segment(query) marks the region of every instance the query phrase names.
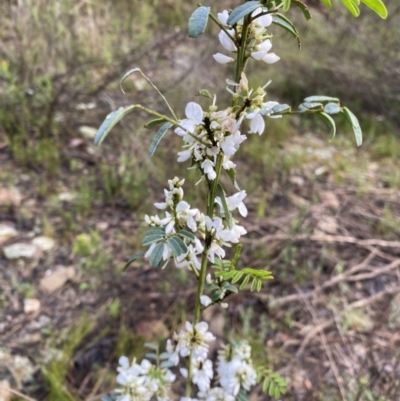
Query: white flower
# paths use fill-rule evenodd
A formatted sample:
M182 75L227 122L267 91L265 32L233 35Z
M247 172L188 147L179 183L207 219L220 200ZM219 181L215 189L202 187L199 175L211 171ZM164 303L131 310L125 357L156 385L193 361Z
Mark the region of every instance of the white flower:
M186 119L180 121L180 125L185 129L179 127L175 129L175 133L181 136L186 136L187 132L194 133L196 126L202 124L203 115L203 111L200 105L194 102L189 102L186 107L185 110Z
M166 351L168 355L168 362L170 362L175 366L177 366L179 362L179 354L177 350L176 349L176 345L173 345L173 343L169 338L167 341L166 347Z
M235 401L235 397L227 393L223 388L219 387L214 387L216 388L209 389L207 392L198 394L199 398L203 398L206 401Z
M265 8L259 7L252 13L253 21L253 23L257 23L258 24L262 27L264 28L270 26L272 23L273 19L271 14L262 15L258 17L256 16L268 10Z
M197 225L196 223L195 216L199 213L199 209L191 209L189 204L185 201L181 201L177 204L176 209L176 216L181 224L186 223L186 224L194 233L197 229Z
M218 13L217 15L218 19L223 25L227 25L227 21L229 17L229 12L226 10L225 9L222 13Z
M210 382L213 376L213 365L211 360L207 360L203 362L199 361L195 362L193 369L193 375L192 382L197 385L200 391L204 392L208 390L210 386Z
M202 295L200 298L200 301L202 305L206 307L210 305L212 302L211 298L210 297L206 295Z
M253 368L250 356L251 349L245 341L236 347L225 347L223 351L220 351L219 360L219 364L217 370L219 377L221 386L228 393L235 396L237 395L241 387L248 391L250 390L251 386L255 385L257 376L255 369Z
M251 53L251 56L256 60L261 60L267 63L267 64L271 64L276 62L281 59L274 53L267 53L271 50L272 46L272 42L268 39L255 46L256 51Z
M245 235L247 232L243 226L237 225L234 222L231 229L225 229L220 231L216 233L216 237L217 239L221 239L226 242L236 243L240 242L239 241L240 236Z
M232 40L227 34L225 31L220 31L219 36L219 38L220 42L225 49L232 52L237 51L237 47L236 46ZM230 30L228 31L231 35L234 34L234 30Z
M178 152L178 156L179 156L177 160L179 162L184 162L188 160L192 157L192 151L190 150L186 150L184 151Z
M235 59L231 57L229 57L221 53L216 53L218 54L214 54L213 57L218 63L223 64L227 64L235 61Z
M260 135L264 132L265 128L265 122L261 114L259 113L251 113L246 116L249 120L251 117L251 124L249 133L257 133Z
M214 180L216 177L216 173L214 169L214 164L211 160L207 159L206 160L205 159L201 165L202 170L203 169L204 174L206 174L208 179L210 180Z
M198 270L200 270L201 266L201 264L197 256L198 255L203 252L203 247L199 240L197 239L196 238L195 243L200 243L200 247L196 245L197 246L193 246L191 243L188 247L188 252L185 254L178 256L175 261L175 264L177 268L182 268L187 267L189 268L194 267Z
M211 246L208 252L207 256L210 262L213 263L215 262L215 256L220 257L218 258L223 259L225 256L225 251L218 243L214 242L212 242Z
M246 217L248 212L243 200L247 195L245 190L243 190L231 196L226 198L229 210L232 211L238 208L240 214L244 217Z
M190 322L186 322L185 326L186 330L179 333L178 338L177 351L179 351L181 357L188 357L190 354L195 361L199 359L205 360L207 356L208 350L208 346L207 342L215 340L214 335L208 331L208 324L205 322L201 322L197 323L194 327Z
M229 157L225 156L224 155L223 164L222 163L223 167L226 170L234 169L236 166L236 164L231 161L230 161Z
M237 150L240 144L245 140L246 140L246 136L245 135L241 135L239 131L236 131L234 134L226 136L221 144L221 147L224 152L226 156L232 156Z

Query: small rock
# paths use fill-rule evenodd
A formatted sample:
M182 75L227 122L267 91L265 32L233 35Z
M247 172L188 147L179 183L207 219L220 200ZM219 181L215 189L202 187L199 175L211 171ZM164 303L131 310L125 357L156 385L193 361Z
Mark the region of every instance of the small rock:
M323 233L330 234L336 234L338 229L338 227L336 219L330 216L322 216L319 220L316 227L314 231L314 234L319 234Z
M96 224L96 228L100 231L104 231L108 229L109 225L109 223L107 222L99 222Z
M6 258L8 259L29 258L27 259L36 258L40 255L40 251L39 248L32 244L22 243L17 243L4 247L3 251Z
M337 210L340 206L340 203L338 198L335 194L334 192L329 191L325 191L321 193L321 197L323 204L330 208Z
M37 299L31 298L33 299L24 299L24 313L27 314L35 313L39 311L40 309L41 304L39 300Z
M10 392L11 388L10 384L8 380L0 380L0 401L11 401L11 399L12 393Z
M7 189L4 188L0 189L0 205L11 206L18 206L20 205L22 200L22 196L18 190L13 188L14 189Z
M32 244L33 244L39 248L44 251L49 251L54 248L55 244L55 240L49 237L42 236L38 236L40 237L37 237L32 240Z
M40 280L40 289L45 292L51 293L62 287L67 281L75 276L75 271L74 267L61 267L56 270L51 273L52 274L47 275Z
M76 195L70 192L63 192L59 194L58 193L58 198L60 201L71 202L76 198Z
M216 313L218 314L214 315L209 324L209 330L218 337L224 337L224 333L225 319L223 314L221 313Z
M144 338L148 341L153 341L161 338L165 338L169 336L169 331L163 322L154 320L155 321L143 321L138 324L135 329L136 334Z
M11 372L14 379L17 385L17 389L21 389L22 383L32 378L34 371L34 367L30 360L27 357L19 355L11 355L0 349L0 366L5 366Z
M303 177L294 175L296 176L290 176L290 178L289 179L292 184L302 187L304 185L305 181Z
M88 103L78 103L76 106L76 110L88 110L96 108L96 106L97 106L95 102L90 102Z
M2 224L0 224L0 244L11 238L15 236L19 234L18 233L16 229L8 225Z
M27 330L30 331L34 331L43 329L51 323L51 318L45 315L40 315L38 319L36 321L32 321L27 327Z
M35 333L31 334L27 334L22 337L19 341L22 344L29 345L38 343L42 341L42 337L40 333Z
M97 130L98 129L88 126L80 126L78 130L81 135L87 139L92 139L96 136Z

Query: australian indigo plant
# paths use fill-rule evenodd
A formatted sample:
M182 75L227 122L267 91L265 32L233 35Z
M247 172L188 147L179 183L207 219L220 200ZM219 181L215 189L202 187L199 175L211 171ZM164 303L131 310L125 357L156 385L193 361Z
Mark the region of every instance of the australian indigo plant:
M244 218L248 215L245 203L246 191L239 188L235 178L236 166L232 159L244 141L253 134L263 135L265 128L265 119L294 114L317 114L328 124L332 137L337 133L333 116L342 112L351 124L358 146L362 141L362 133L357 119L347 107L343 107L338 98L323 96L309 96L295 111L288 105L268 99L266 89L268 82L262 87L252 88L246 76L246 65L251 61L273 64L279 61L279 56L273 53L270 30L272 26L285 29L298 39L298 32L289 19L279 11L286 12L291 5L299 7L306 19L312 18L307 6L299 0L262 0L244 2L232 11L224 10L214 15L209 7L199 6L189 19L189 36L195 38L204 32L209 19L220 28L219 40L225 51L213 56L217 64L234 64L234 75L226 80L227 90L231 96L230 105L219 106L216 97L204 88L198 94L208 99L208 106L204 109L197 103L192 101L187 104L184 119L179 118L166 99L148 77L138 68L132 69L122 78L121 85L130 74L139 73L148 81L169 108L169 116L136 104L121 108L107 116L96 135L95 143L100 144L116 123L136 108L156 117L145 126L149 128L161 125L150 147L150 155L153 155L161 139L171 129L182 138L182 150L178 152L178 163L186 163L198 170L200 179L207 188L207 206L205 211L194 208L184 200L183 179L175 178L168 181L168 189L164 189L165 201L154 205L163 215L145 216L145 222L149 228L141 244L149 249L131 256L126 266L140 258L147 258L151 266L165 268L169 263L192 272L198 283L195 305L191 321L186 322L184 328L167 340L165 351L160 353L157 345L148 344L153 350L148 357L140 362L122 356L119 361L116 393L105 398L121 401L148 401L153 398L162 401L171 400L170 387L180 373L186 383L185 393L181 394L180 401L225 401L246 400L253 386L262 381L262 390L277 398L286 391L286 380L268 369L254 366L251 357L251 348L246 341L222 346L215 361L209 359L209 343L215 339L206 322L200 320L202 311L211 305L219 304L223 308L227 306L227 296L249 285L252 291L260 291L264 281L272 279L271 272L249 268L241 268L239 264L241 249L240 238L247 232L235 217L238 213ZM387 15L386 8L380 0L361 0L384 19ZM220 182L221 174L228 174L238 192L228 196ZM359 14L359 0L340 0L354 16ZM235 247L231 260L226 257L226 247ZM331 0L321 0L326 6L331 7Z

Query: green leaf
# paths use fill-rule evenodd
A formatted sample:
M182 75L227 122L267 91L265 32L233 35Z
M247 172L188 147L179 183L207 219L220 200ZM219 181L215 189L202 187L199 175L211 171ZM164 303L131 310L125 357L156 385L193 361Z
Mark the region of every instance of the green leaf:
M197 38L199 36L204 32L207 25L210 11L210 7L205 7L203 6L196 9L191 16L188 23L188 33L189 37L193 38Z
M327 103L324 108L324 112L328 114L333 115L339 113L341 109L339 105L336 103L334 103L330 102L332 103Z
M381 0L361 0L362 4L363 3L377 14L383 19L386 19L388 15L388 12L385 5L384 4Z
M356 139L357 146L361 146L362 142L362 131L357 118L347 107L343 107L342 111L352 126L353 131Z
M238 293L239 292L237 288L236 287L232 285L229 285L225 287L226 290L234 293Z
M264 380L262 388L263 393L264 392L266 392L269 386L269 379L267 376Z
M132 262L138 259L143 257L145 253L143 252L138 252L140 253L136 253L130 257L125 265L124 264L123 271L124 271L129 267Z
M145 128L152 128L156 126L165 122L167 121L163 118L159 118L152 120L145 124Z
M241 191L241 190L236 180L236 171L233 167L232 169L226 170L225 170L232 182L235 188L239 191Z
M199 91L199 95L204 97L212 99L213 97L208 90L203 89Z
M224 216L229 229L232 229L232 216L227 203L225 191L220 183L218 183L217 187L218 193L221 199L221 201L224 211Z
M215 302L220 299L221 296L223 292L221 291L223 290L219 290L217 291L211 295L211 298L213 302Z
M96 146L100 145L111 130L122 118L134 110L138 105L132 105L125 107L121 107L117 110L109 114L105 119L98 130L94 139L94 142Z
M161 228L153 228L149 230L145 235L142 242L142 245L145 246L152 244L154 242L161 240L165 235L165 229Z
M150 266L155 267L157 267L160 263L162 259L163 254L165 245L163 242L161 242L157 244L154 249L150 256L149 261Z
M276 13L273 18L273 23L283 28L293 35L297 40L298 42L299 47L300 47L300 43L298 31L297 30L293 24L288 18L283 15L279 13Z
M232 280L232 284L236 283L237 282L241 279L244 274L242 271L238 271L235 275L235 276Z
M289 10L291 2L291 0L283 0L283 11L286 12Z
M177 236L174 236L167 239L167 242L175 257L177 257L187 252L187 248L184 242Z
M287 113L291 111L291 107L289 105L285 104L278 104L272 108L271 115L282 114L283 114Z
M358 17L360 13L359 7L358 7L356 3L351 0L340 0L343 5L350 11L353 16Z
M148 342L147 341L144 345L145 347L155 351L159 350L158 349L158 347L156 343Z
M274 394L275 388L275 384L272 380L270 383L269 390L268 392L269 396L273 396Z
M120 87L122 92L125 94L125 93L122 86L123 83L127 77L136 72L142 71L139 69L141 68L135 68L130 70L122 77L122 78L120 82Z
M170 128L174 125L173 124L169 122L167 122L161 127L160 128L154 137L152 142L150 146L149 152L150 156L153 156L159 143L168 130Z
M257 286L257 279L255 278L254 277L251 285L251 289L250 289L252 293L256 288Z
M101 401L116 401L119 396L119 394L117 393L113 393L106 395L101 398Z
M189 241L194 241L196 238L194 234L188 231L184 230L180 230L178 233L178 235L185 238L191 240Z
M318 96L310 96L304 99L304 102L334 102L338 103L341 101L337 98L325 96L320 96L316 95Z
M234 9L229 16L228 21L227 19L227 24L231 26L235 25L240 20L248 15L258 8L262 6L260 2L261 1L249 1L245 3Z
M334 121L331 116L325 113L318 113L319 116L326 122L329 127L331 131L330 133L331 137L331 140L333 140L336 134L336 126Z
M310 102L303 102L299 107L299 108L301 111L312 110L319 110L317 109L323 110L323 106L322 103Z
M258 280L257 285L257 291L260 292L262 288L262 281L260 280Z
M331 0L320 0L327 8L331 8L332 4L331 5Z
M245 277L239 288L241 290L247 285L250 279L250 276L249 275Z
M295 4L302 12L306 19L306 20L310 20L312 18L311 15L311 14L306 4L299 0L291 0L293 4Z

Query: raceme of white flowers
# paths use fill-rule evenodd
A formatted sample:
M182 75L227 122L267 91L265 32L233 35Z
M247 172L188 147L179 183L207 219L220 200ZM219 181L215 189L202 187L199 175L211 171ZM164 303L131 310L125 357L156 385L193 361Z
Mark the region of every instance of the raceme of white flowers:
M145 358L139 365L134 358L131 364L126 356L121 357L119 362L117 382L120 387L116 390L118 394L117 401L150 401L151 397L156 397L158 401L170 401L168 394L172 383L176 381L176 375L168 368L162 365L170 367L177 366L181 358L191 358L192 369L192 383L198 387L197 398L181 397L179 401L234 401L241 388L247 391L256 384L257 374L252 364L251 355L251 347L244 341L234 345L224 345L218 353L215 373L212 360L208 359L208 342L215 340L214 336L209 332L207 323L203 322L197 323L194 327L191 323L186 322L185 330L175 333L172 339L167 341L166 353L160 356L167 360L159 366L154 365ZM186 379L188 375L187 368L180 368L179 373Z
M216 340L206 322L192 323L186 321L185 328L168 340L164 351L155 365L145 358L139 365L135 359L130 363L127 357L120 357L117 381L117 401L150 401L154 396L159 401L168 401L171 384L175 382L176 376L170 369L177 368L182 362L187 365L176 370L187 380L189 373L187 367L191 366L191 381L197 388L197 398L181 397L179 401L234 401L241 390L248 392L256 383L257 375L252 363L250 346L245 342L223 346L219 353L214 367L213 358L209 354L209 342ZM277 102L265 100L267 84L254 90L250 89L246 75L242 72L239 83L227 79L227 89L234 101L234 106L219 110L215 95L205 111L197 102L188 102L185 111L186 118L181 120L174 132L183 139L183 150L178 153L178 162L189 161L203 173L202 178L211 183L217 179L217 160L222 160L222 168L228 172L237 166L230 160L250 134L262 134L265 129L264 117L279 118L271 114ZM179 268L188 268L197 274L201 267L200 260L205 249L207 258L212 264L216 258L225 259L225 248L237 243L247 231L233 218L228 224L225 214L226 208L231 212L237 210L242 217L246 217L248 212L244 201L247 192L243 190L222 199L217 195L214 200L214 206L219 212L211 218L184 200L183 181L175 178L168 181L169 189L164 190L165 201L154 204L163 215L145 216L145 221L151 229L160 228L163 235L152 242L144 256L150 259L160 243L164 243L160 267L164 268L171 261ZM264 6L252 12L252 21L248 27L245 53L249 57L270 64L277 62L280 58L270 51L272 47L271 37L266 28L272 24L272 17ZM226 10L218 14L218 19L224 28L218 35L220 43L230 55L219 53L212 56L219 64L234 62L238 49L235 43L240 43L244 20L237 22L233 28L226 24L230 14ZM168 239L175 237L185 230L191 234L180 237L184 243L186 252L177 255ZM212 298L205 294L198 294L203 309L213 304ZM240 129L245 120L250 122L247 134L242 133ZM207 274L207 285L215 281ZM206 248L205 239L211 241ZM225 308L227 303L220 303Z
M170 190L164 189L165 198L165 202L155 203L156 208L163 210L168 208L170 210L165 212L165 217L160 218L158 215L152 216L145 215L145 222L151 227L161 227L165 228L165 236L159 240L165 243L164 251L162 256L164 263L162 267L165 267L170 260L174 260L176 267L180 268L185 267L199 269L200 265L199 257L205 248L199 238L192 240L189 237L184 239L188 252L178 256L174 256L173 251L165 240L169 236L173 235L183 229L188 229L194 233L198 233L203 240L205 236L206 228L212 235L212 242L207 254L209 261L214 262L216 256L222 259L225 257L224 245L230 247L232 243L238 243L240 236L246 234L246 230L233 220L231 228L228 228L224 221L221 217L216 216L212 219L208 216L206 216L197 209L191 207L186 201L182 200L184 193L182 187L184 180L174 179L168 181ZM230 211L237 209L242 216L247 216L247 209L243 201L246 196L246 191L242 190L226 199L227 204ZM152 242L144 257L149 257L157 246L158 242ZM217 196L215 202L221 206L221 199Z
M270 40L271 36L267 33L266 28L270 26L273 20L272 15L271 14L261 15L269 10L264 7L260 7L252 13L253 22L252 20L247 33L248 37L248 47L244 50L249 53L254 60L261 60L268 64L276 63L280 58L274 53L269 53L272 47L272 44ZM243 22L243 20L239 21L236 26L236 30L230 28L227 24L229 16L229 12L225 10L221 13L218 13L218 18L222 25L226 26L226 31L221 30L219 37L220 42L227 51L235 53L237 49L233 39L240 41ZM216 61L221 64L226 64L236 61L233 57L225 55L221 53L218 53L213 56Z

